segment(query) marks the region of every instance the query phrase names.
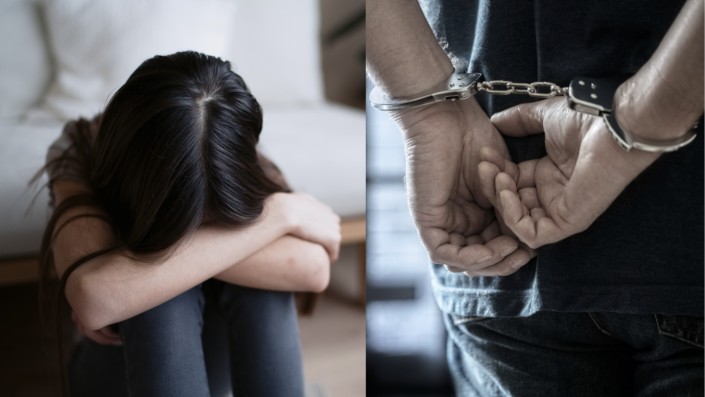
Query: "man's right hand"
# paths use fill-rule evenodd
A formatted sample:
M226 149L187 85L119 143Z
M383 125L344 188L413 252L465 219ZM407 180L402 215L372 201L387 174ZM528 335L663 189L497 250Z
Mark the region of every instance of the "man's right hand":
M445 102L423 107L394 112L392 116L400 127L404 137L407 164L406 179L410 210L421 239L433 262L443 264L451 271L462 272L472 276L494 276L511 274L527 263L534 254L524 248L520 248L516 239L502 233L502 228L495 216L490 203L481 193L477 167L480 162L480 150L484 147L493 147L509 162L509 155L503 139L474 99L455 102Z

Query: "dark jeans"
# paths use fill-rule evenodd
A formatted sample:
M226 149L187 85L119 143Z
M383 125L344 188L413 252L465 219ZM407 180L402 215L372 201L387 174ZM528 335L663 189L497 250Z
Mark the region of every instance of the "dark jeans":
M574 313L540 312L528 317L464 318L445 315L446 325L449 332L448 357L458 396L650 396L703 396L703 318L682 316L638 315L611 313Z
M295 306L292 293L259 290L236 286L215 280L210 280L201 287L196 287L153 309L120 323L119 329L123 347L102 346L85 339L75 351L69 373L72 397L91 396L128 396L138 397L183 396L226 396L232 390L234 396L304 396L302 361Z

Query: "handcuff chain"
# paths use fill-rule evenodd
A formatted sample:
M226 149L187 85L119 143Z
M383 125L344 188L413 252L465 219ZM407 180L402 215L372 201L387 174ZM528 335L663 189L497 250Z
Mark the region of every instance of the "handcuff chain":
M546 82L534 82L530 84L522 83L515 83L510 81L498 80L493 80L491 81L485 81L477 83L476 87L477 91L484 91L493 95L505 95L514 94L527 95L531 97L544 98L550 98L556 96L560 96L567 95L568 90L567 86L563 88L554 83ZM546 87L550 87L550 92L539 92L538 88L543 88ZM496 89L494 85L504 85L507 89Z

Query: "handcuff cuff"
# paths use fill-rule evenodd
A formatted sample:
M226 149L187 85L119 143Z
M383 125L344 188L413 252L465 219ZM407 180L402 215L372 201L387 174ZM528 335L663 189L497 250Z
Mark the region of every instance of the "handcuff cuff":
M593 78L577 77L572 80L569 87L561 87L551 82L517 83L501 80L483 81L480 73L466 73L456 71L450 77L433 87L418 94L402 97L388 97L376 86L370 94L370 102L375 109L386 111L402 110L442 102L468 99L481 91L494 95L520 94L540 98L548 98L556 96L567 96L568 105L573 110L603 118L610 134L623 150L628 151L635 149L652 152L668 152L677 150L693 141L696 137L695 130L697 123L682 136L673 139L657 140L640 137L621 128L615 116L613 99L616 90L626 78Z

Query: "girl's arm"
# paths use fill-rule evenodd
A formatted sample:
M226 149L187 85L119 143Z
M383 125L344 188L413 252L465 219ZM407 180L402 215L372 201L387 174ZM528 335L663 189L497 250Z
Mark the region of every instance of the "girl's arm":
M244 273L253 274L255 265L264 262L263 257L281 258L264 248L276 241L283 247L297 248L292 240L277 241L284 236L290 234L325 246L330 260L336 259L340 240L339 218L326 206L307 195L277 193L267 200L263 214L257 222L245 228L234 230L209 226L201 227L164 260L154 263L140 261L122 253L111 253L93 259L78 267L69 277L66 286L66 297L81 322L89 329L95 330L137 315L168 300L210 278L219 275L248 257L242 268ZM53 243L54 259L59 277L75 261L88 254L113 246L116 241L108 224L97 218L86 217L72 220L56 235ZM54 182L53 188L57 204L74 194L91 192L88 188L79 183L67 180ZM59 220L55 232L68 220L76 215L99 211L85 206L69 209ZM230 279L232 273L226 272L222 277ZM311 270L300 266L293 269ZM260 277L256 283L264 283ZM298 279L289 274L291 280Z
M284 291L309 292L322 292L328 286L330 271L330 260L324 248L320 245L286 234L249 257L231 266L214 277L229 283L253 288Z

